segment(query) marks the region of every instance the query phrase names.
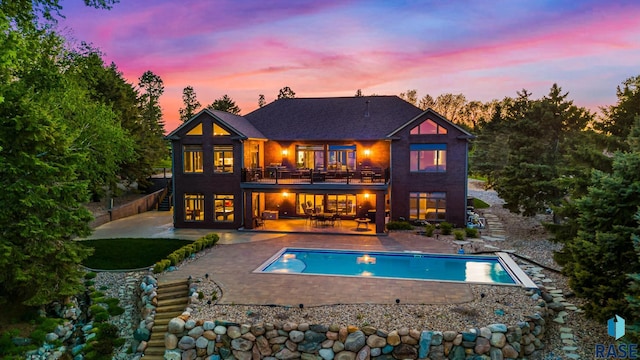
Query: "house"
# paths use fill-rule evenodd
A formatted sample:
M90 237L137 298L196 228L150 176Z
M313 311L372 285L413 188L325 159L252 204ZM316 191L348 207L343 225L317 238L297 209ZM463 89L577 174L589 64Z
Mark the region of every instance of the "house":
M256 225L254 218L263 217L275 219L311 216L312 213L331 213L343 219L369 218L377 233L383 233L388 219L422 219L432 222L447 221L460 226L466 224L468 147L472 135L432 110L422 110L396 96L371 96L365 97L309 98L280 99L243 116L205 109L166 136L171 141L173 162L174 226L180 228L252 229Z

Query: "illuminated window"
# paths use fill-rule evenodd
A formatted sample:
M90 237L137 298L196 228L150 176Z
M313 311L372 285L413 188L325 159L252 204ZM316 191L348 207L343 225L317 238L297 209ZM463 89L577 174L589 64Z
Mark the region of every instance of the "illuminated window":
M214 194L214 205L215 213L214 222L234 222L234 196L227 194Z
M356 145L329 145L328 160L328 169L333 170L343 170L341 171L350 170L355 170L356 162Z
M202 129L202 123L200 123L193 128L193 129L188 132L187 133L188 136L201 135L203 134Z
M216 136L229 136L230 134L230 133L216 123L214 123L213 126L213 135Z
M410 192L410 211L409 218L413 220L422 219L429 221L444 221L446 218L446 193L442 192L432 192L428 193L422 192Z
M204 221L204 194L184 194L185 214L185 221Z
M410 172L446 172L446 144L410 144Z
M183 165L184 173L203 173L203 162L202 145L185 145L183 148Z
M317 169L324 169L324 146L320 145L298 145L296 152L296 166L300 168Z
M214 161L214 173L233 173L233 164L234 160L233 151L233 145L214 145L213 149Z
M447 134L447 129L439 125L432 120L428 119L423 122L419 125L410 130L410 134L414 135L425 134Z

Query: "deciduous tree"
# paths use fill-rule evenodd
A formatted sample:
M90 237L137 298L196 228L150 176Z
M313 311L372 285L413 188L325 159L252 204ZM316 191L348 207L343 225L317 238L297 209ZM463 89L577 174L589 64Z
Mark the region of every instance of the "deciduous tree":
M286 86L279 90L279 92L277 96L277 99L290 98L295 98L295 93L290 87Z

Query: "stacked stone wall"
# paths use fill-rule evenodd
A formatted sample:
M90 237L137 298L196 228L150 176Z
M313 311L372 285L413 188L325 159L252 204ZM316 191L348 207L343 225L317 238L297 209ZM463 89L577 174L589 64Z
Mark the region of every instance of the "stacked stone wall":
M165 360L191 360L200 359L213 360L226 359L249 360L286 360L295 359L318 360L343 360L446 359L489 358L493 360L522 358L534 356L543 349L542 339L545 332L545 321L538 313L513 325L491 324L484 327L469 329L463 332L422 330L405 328L389 331L367 326L362 327L333 325L282 323L240 324L224 321L192 320L186 311L182 316L172 319L165 335Z

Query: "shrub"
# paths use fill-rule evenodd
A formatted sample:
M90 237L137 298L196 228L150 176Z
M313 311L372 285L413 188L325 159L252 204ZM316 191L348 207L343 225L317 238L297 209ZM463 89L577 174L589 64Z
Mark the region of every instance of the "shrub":
M465 228L466 236L469 238L476 238L478 235L478 229L476 228L471 228L467 227Z
M170 262L170 264L174 266L178 264L182 259L182 258L178 253L174 252L167 256L167 258Z
M119 330L118 327L112 324L107 323L103 323L98 325L99 331L98 336L101 338L114 338L118 337Z
M104 297L105 294L103 292L99 291L95 291L90 294L91 299L93 299L95 301L94 299Z
M219 235L215 233L211 233L206 235L197 241L202 241L205 243L205 247L211 247L215 245L219 240Z
M125 309L121 307L116 305L117 306L110 306L108 310L109 315L113 316L117 316L123 314L125 311Z
M446 222L442 222L441 224L440 222L440 227L442 235L449 235L452 233L453 225L450 223Z
M153 272L156 273L160 273L166 270L171 264L170 260L166 259L165 259L158 261L154 266Z
M464 240L465 236L465 232L462 230L455 230L454 232L454 236L456 240Z
M432 224L429 224L425 226L425 235L429 237L432 237L436 227Z
M45 341L45 339L47 332L41 329L36 329L29 336L32 341L36 344L43 344Z
M94 279L97 275L97 273L95 272L87 272L84 276L85 279L87 280Z
M414 228L413 227L409 222L405 221L391 221L386 225L388 230L411 230Z
M105 312L98 313L94 315L94 321L100 323L100 322L104 322L108 320L110 316L108 312L105 311Z

